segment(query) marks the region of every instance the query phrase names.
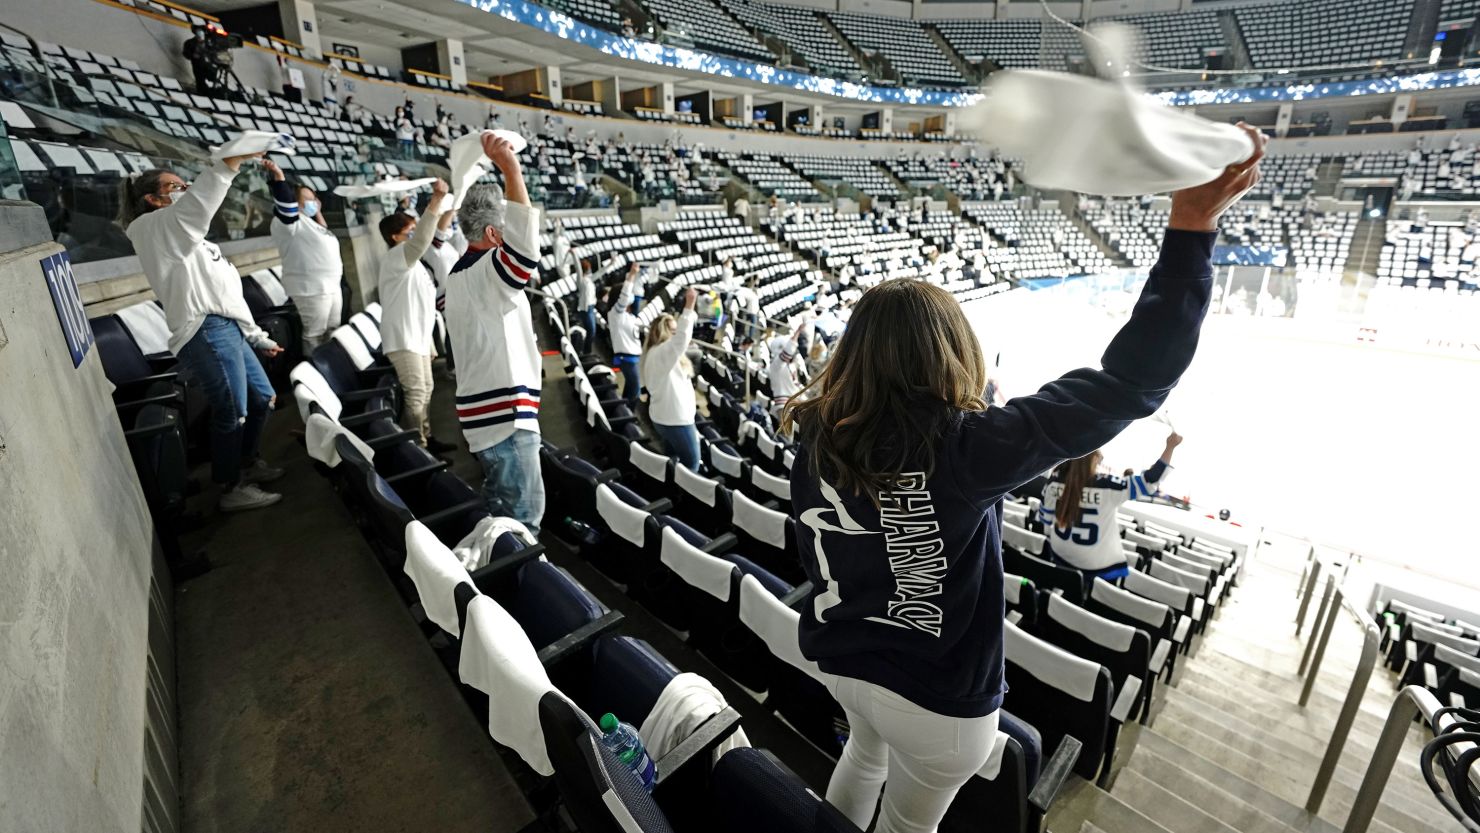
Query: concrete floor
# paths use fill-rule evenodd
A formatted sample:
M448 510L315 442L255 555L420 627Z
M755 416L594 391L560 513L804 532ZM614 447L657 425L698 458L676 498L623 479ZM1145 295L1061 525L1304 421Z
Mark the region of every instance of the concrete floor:
M263 454L289 473L271 487L285 495L281 504L257 512L211 517L203 529L187 536L186 547L206 547L215 569L176 587L183 829L189 833L261 833L265 831L510 831L532 819L531 811L485 732L427 646L329 482L315 471L293 432L301 423L291 408L272 417ZM194 501L209 506L211 494Z

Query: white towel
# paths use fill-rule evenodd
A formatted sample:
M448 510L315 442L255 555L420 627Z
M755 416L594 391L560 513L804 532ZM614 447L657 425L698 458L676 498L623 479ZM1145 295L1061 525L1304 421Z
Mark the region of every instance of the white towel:
M154 303L145 301L135 304L118 311L118 315L134 339L141 352L147 355L169 352L168 344L170 333L169 327L162 309Z
M1023 180L1035 187L1109 196L1133 196L1179 190L1213 181L1230 165L1244 162L1255 150L1248 136L1236 126L1213 122L1161 105L1130 83L1036 70L994 72L984 87L985 98L963 114L962 126L1006 155L1024 160ZM1117 76L1134 48L1134 33L1125 27L1103 27L1085 43L1097 67L1109 67Z
M331 468L336 468L341 463L341 459L335 447L335 438L341 434L345 435L364 457L368 461L373 462L375 452L358 437L327 417L321 414L312 414L305 426L305 439L309 456Z
M670 752L690 736L707 720L724 709L728 705L722 694L704 677L691 673L681 673L671 679L638 729L648 755L656 762ZM732 749L751 746L743 730L737 726L733 734L724 740L713 750L712 761L717 762L721 756Z
M254 130L246 130L229 141L211 149L211 159L217 160L263 152L279 153L291 155L295 154L295 140L292 135L285 133L278 133Z
M469 603L459 662L460 680L489 695L488 731L495 741L514 750L534 771L546 776L553 774L540 726L538 703L547 692L556 691L538 658L537 652L520 626L506 611L489 597L480 595Z
M754 576L747 575L742 578L740 588L739 619L764 642L773 655L826 685L831 675L821 672L817 663L804 657L800 649L798 632L800 616L798 612L787 607L777 598L763 587Z
M484 517L475 526L457 545L452 551L463 568L469 571L474 571L488 564L491 559L494 544L500 536L507 532L516 535L528 546L532 546L538 541L525 525L515 519L507 517Z
M423 608L428 618L445 632L461 636L455 602L455 589L459 583L473 584L471 578L452 552L422 523L414 521L407 525L405 535L407 557L403 570L412 580Z
M435 177L404 180L385 180L366 185L340 185L333 190L336 195L349 199L356 199L379 196L413 190L429 185L436 181Z
M453 142L449 150L448 161L452 178L450 184L453 190L453 210L459 208L466 193L485 173L485 165L488 161L482 149L482 136L491 134L510 142L516 155L527 146L527 141L518 133L504 128L466 134Z

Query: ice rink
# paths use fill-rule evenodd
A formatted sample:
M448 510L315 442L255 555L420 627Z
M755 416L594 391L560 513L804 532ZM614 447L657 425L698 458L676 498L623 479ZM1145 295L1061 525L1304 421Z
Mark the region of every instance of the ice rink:
M1212 316L1205 326L1197 357L1159 416L1167 417L1187 439L1175 455L1175 472L1164 489L1212 510L1228 508L1237 519L1428 573L1452 576L1473 589L1480 588L1475 562L1479 551L1480 507L1470 505L1469 473L1480 472L1480 442L1474 430L1480 407L1480 360L1358 341L1357 326L1314 325L1292 319ZM1001 380L1008 396L1023 395L1071 368L1094 365L1126 313L1108 313L1060 289L1011 293L971 304L966 308L989 358L1001 351ZM1115 471L1152 464L1160 452L1168 427L1153 419L1139 422L1106 448L1107 465Z

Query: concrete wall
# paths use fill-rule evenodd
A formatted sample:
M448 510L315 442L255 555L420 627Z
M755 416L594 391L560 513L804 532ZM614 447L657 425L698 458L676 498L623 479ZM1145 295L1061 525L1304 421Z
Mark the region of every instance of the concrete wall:
M75 370L38 261L60 250L49 238L38 206L0 202L0 438L0 612L0 830L28 833L140 830L143 781L148 581L151 573L152 528L95 348ZM26 230L18 241L9 231Z

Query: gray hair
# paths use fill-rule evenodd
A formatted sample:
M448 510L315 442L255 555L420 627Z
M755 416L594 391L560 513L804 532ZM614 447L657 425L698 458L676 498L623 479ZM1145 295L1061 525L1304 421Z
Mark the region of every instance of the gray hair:
M464 234L471 240L483 237L484 228L490 226L502 233L505 222L505 209L506 203L503 190L498 184L478 184L469 188L458 211L457 218Z

